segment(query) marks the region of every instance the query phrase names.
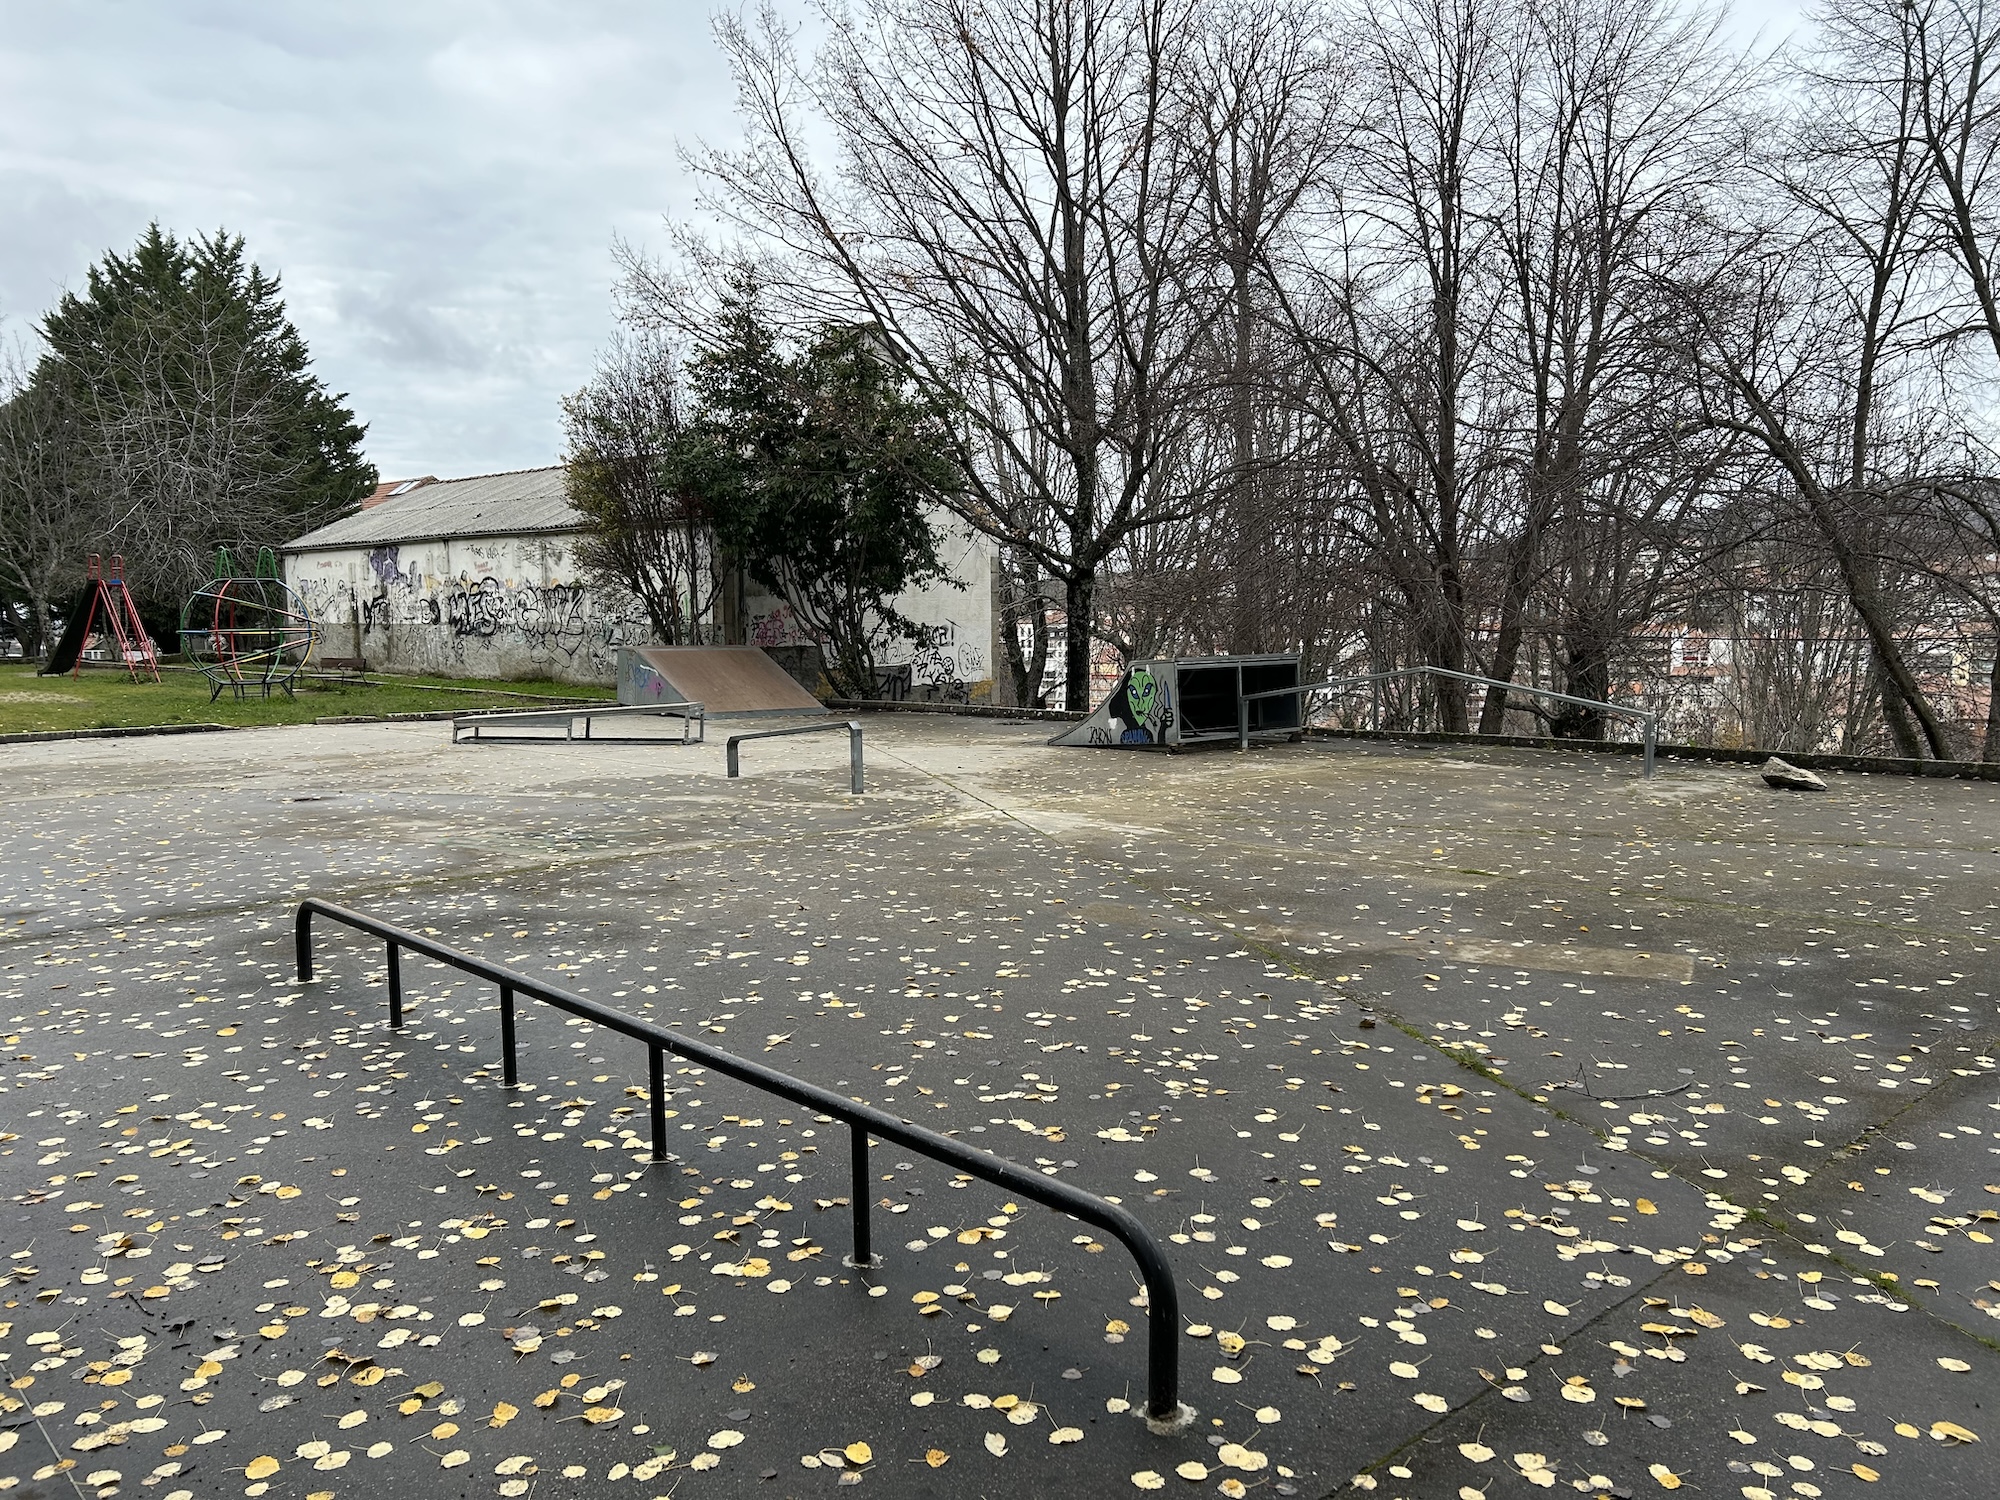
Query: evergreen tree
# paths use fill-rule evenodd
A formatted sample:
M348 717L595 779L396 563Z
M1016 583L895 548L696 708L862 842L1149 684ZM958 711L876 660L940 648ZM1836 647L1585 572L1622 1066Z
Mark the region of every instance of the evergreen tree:
M89 454L90 482L101 517L102 547L125 552L135 592L169 611L210 572L215 546L228 546L244 559L354 509L377 481L360 448L366 430L313 373L305 341L286 315L279 280L247 259L243 239L220 231L181 241L154 224L130 254L109 253L89 270L84 291L65 294L40 325L48 350L32 377L34 388L61 401Z
M754 287L740 281L725 302L715 339L690 363L689 382L697 411L671 455L670 483L681 492L699 497L722 548L783 600L826 651L826 671L836 691L844 696L874 696L876 653L892 639L913 637L917 628L890 603L898 592L947 577L927 513L955 484L942 414L912 392L872 328L824 326L797 352L787 352L761 317Z

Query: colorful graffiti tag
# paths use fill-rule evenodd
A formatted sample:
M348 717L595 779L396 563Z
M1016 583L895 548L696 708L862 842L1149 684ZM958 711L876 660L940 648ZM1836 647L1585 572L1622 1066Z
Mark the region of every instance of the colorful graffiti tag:
M1144 665L1133 665L1123 683L1103 709L1107 726L1101 729L1093 726L1091 737L1094 744L1162 744L1173 721L1172 693L1166 682Z

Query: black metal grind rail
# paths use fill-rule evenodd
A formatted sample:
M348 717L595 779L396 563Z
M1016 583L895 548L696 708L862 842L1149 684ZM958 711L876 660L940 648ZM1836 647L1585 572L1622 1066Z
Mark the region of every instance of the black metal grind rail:
M313 980L312 921L316 915L385 941L391 1027L400 1029L405 1021L399 957L406 948L499 987L504 1084L517 1085L516 995L536 1000L641 1042L648 1048L653 1160L665 1160L664 1061L667 1052L849 1125L854 1252L849 1264L862 1268L880 1263L871 1251L868 1140L872 1136L898 1144L1098 1228L1117 1238L1134 1256L1148 1292L1148 1419L1157 1431L1176 1430L1184 1421L1178 1394L1179 1302L1173 1273L1160 1247L1136 1217L1120 1206L827 1089L799 1079L416 933L317 898L302 900L295 917L297 972L301 984Z

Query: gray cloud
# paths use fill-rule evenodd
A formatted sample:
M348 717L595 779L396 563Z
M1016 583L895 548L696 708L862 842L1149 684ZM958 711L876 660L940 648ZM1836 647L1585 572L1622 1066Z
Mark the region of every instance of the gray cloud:
M706 0L509 0L342 0L338 5L301 0L0 0L0 327L17 336L107 248L127 248L152 218L181 233L220 226L245 234L258 262L283 275L292 312L331 387L345 392L370 428L369 452L386 474L460 474L548 463L559 450L558 397L582 383L611 326L612 236L656 242L660 214L691 206L674 140L729 135L729 85L709 39ZM1782 37L1799 14L1798 0L1745 0L1731 30Z
M612 236L656 240L660 213L689 205L674 140L726 126L730 101L702 4L679 0L648 4L347 0L342 5L0 0L0 318L18 335L106 249L128 247L152 218L181 233L220 226L245 234L256 260L283 275L290 307L328 384L345 391L370 429L369 452L386 473L465 473L549 463L559 449L558 397L581 383L611 326Z

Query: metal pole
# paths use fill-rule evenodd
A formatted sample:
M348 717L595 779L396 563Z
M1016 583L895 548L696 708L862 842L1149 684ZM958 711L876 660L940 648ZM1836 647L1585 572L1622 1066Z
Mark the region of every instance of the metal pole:
M659 1161L666 1159L665 1138L666 1120L665 1111L664 1048L654 1045L649 1047L649 1101L653 1141L652 1160Z
M399 945L392 941L387 944L387 978L390 1012L390 1025L392 1029L401 1029L403 1025L403 1000Z
M853 1226L853 1253L849 1263L856 1268L871 1268L876 1262L872 1253L870 1227L870 1190L868 1154L868 1133L862 1125L850 1121L851 1165L851 1207Z
M503 1054L503 1083L511 1087L518 1083L514 994L511 986L502 984L499 991Z
M1238 701L1238 727L1237 748L1241 751L1246 751L1249 747L1249 708L1247 700L1243 698L1239 686Z
M738 777L740 766L740 752L739 745L736 739L732 737L726 745L726 776L731 779Z
M848 721L850 744L850 771L851 793L862 796L864 789L863 741L861 725L856 721Z
M300 983L312 982L314 970L311 937L312 908L302 904L295 917L295 949L297 978Z
M1171 1267L1157 1253L1120 1236L1140 1264L1147 1290L1148 1314L1148 1393L1147 1416L1156 1433L1181 1429L1193 1413L1182 1411L1178 1396L1178 1342L1181 1330L1177 1291Z
M1373 732L1379 733L1381 728L1382 686L1379 680L1371 681L1371 728Z
M1643 777L1649 779L1654 776L1656 767L1658 720L1657 714L1649 714L1645 720L1644 733L1644 752Z

